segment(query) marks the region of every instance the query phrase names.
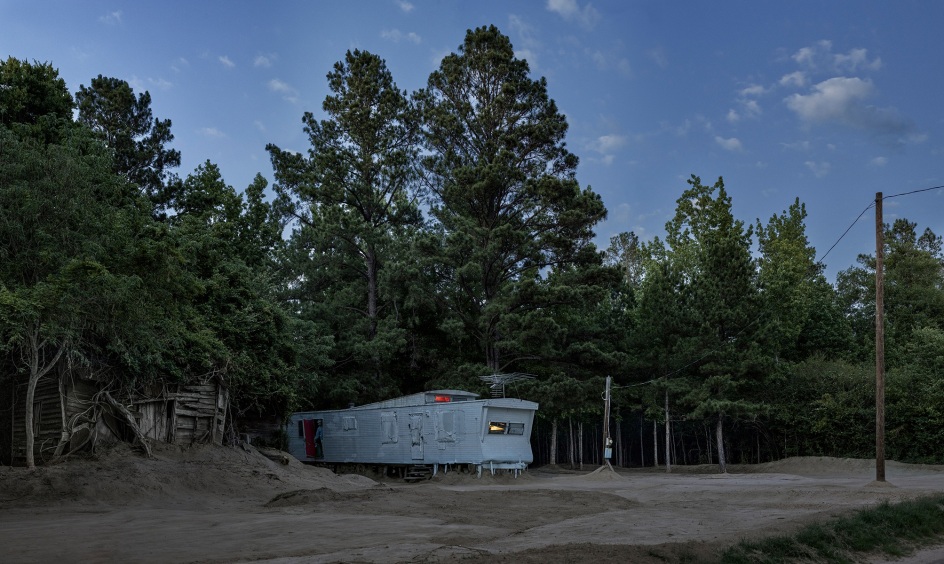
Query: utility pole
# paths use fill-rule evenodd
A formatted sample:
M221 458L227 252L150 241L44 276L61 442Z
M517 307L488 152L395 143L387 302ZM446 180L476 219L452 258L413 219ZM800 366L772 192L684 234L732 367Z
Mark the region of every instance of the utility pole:
M884 442L885 428L884 397L884 292L884 237L883 212L882 207L883 201L882 192L877 192L875 201L876 209L876 264L875 268L876 286L875 348L876 372L876 481L885 483L885 463Z
M609 460L612 455L612 440L610 437L609 421L610 421L611 394L610 395L611 385L611 377L607 375L604 399L605 404L603 428L604 444L604 451L603 456L604 464L612 469Z
M671 435L669 403L669 399L668 388L666 387L664 391L664 398L665 406L664 404L665 420L665 457L666 473L671 473Z

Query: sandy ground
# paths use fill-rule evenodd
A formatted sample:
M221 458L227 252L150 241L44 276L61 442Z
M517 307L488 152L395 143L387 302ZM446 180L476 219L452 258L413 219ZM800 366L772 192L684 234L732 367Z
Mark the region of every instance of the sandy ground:
M944 467L888 463L886 484L874 483L874 465L870 461L818 458L794 458L758 466L732 467L730 474L719 475L715 467L676 468L673 474L647 469L595 473L535 468L518 477L441 473L431 480L410 484L391 479L379 481L360 475L338 475L285 458L287 465L274 461L252 448L202 447L187 449L158 444L150 460L122 448L31 471L0 466L0 544L3 562L433 562L458 560L472 562L663 562L683 555L697 560L743 538L787 532L809 522L854 509L944 490ZM921 552L910 562L934 562L944 557L940 549Z

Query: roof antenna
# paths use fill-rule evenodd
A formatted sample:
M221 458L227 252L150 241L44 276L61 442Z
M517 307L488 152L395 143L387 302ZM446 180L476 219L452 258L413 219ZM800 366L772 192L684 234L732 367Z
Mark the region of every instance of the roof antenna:
M490 392L492 398L505 398L505 386L510 383L518 381L535 379L534 375L516 372L514 373L484 375L478 376L481 380L489 384Z

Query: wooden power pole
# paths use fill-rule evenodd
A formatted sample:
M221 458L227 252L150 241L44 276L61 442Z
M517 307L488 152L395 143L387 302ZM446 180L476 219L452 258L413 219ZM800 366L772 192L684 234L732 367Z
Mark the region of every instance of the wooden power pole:
M883 199L882 192L877 192L875 201L876 209L876 259L875 272L876 280L875 347L876 369L876 481L885 483L885 463L884 442L885 428L884 397L884 275L884 230L882 210Z
M603 429L604 447L603 459L604 461L604 466L612 467L609 460L612 456L612 440L610 436L610 430L609 425L610 421L611 401L611 377L607 375L604 399L605 403Z

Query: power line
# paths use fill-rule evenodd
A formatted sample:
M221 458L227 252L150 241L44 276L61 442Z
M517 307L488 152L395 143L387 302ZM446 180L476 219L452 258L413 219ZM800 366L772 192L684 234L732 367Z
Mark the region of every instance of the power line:
M838 244L866 212L870 209L875 206L874 201L868 205L850 225L822 257L816 263L822 263L826 257Z
M883 200L889 199L895 197L907 195L935 190L944 189L944 185L940 186L936 186L928 188L920 189L902 193L892 195L888 196L883 196Z

